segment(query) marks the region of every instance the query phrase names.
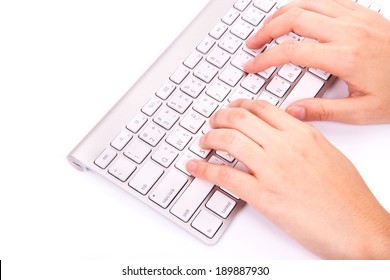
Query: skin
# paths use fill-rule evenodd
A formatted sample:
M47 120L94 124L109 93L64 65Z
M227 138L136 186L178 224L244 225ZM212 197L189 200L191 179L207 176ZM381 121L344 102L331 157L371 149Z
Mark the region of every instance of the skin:
M321 68L344 79L348 85L350 94L348 98L335 100L313 99L299 101L288 107L286 112L264 101L240 100L230 103L228 108L220 110L210 118L211 130L200 139L200 146L205 149L223 150L228 152L247 167L247 173L231 167L214 165L207 162L192 160L187 163L187 169L193 176L208 180L236 194L311 251L325 259L390 259L390 215L378 202L352 163L312 126L299 120L329 120L356 123L390 123L390 95L387 91L390 86L388 76L390 72L390 24L381 16L360 7L348 0L333 0L311 1L292 1L277 11L247 43L250 48L258 48L271 39L293 31L303 36L317 39L320 43L306 42L286 42L257 57L246 65L247 72L259 72L273 65L281 65L289 62L299 65ZM322 28L326 23L330 28ZM375 83L366 84L373 79ZM362 42L369 39L369 44Z

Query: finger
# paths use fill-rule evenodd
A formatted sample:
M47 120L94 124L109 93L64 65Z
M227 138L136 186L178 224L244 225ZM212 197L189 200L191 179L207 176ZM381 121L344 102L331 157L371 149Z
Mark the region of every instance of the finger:
M307 67L319 68L340 77L344 77L345 67L340 67L344 65L348 65L348 59L351 55L350 48L346 46L339 45L339 46L327 43L320 43L309 41L295 42L297 41L286 41L265 52L260 54L253 59L247 62L244 67L245 71L249 73L255 73L260 72L272 66L278 66L290 63Z
M379 108L380 104L375 105L375 99L370 96L363 96L359 97L351 97L339 99L322 99L318 98L310 99L303 99L292 104L286 108L286 112L301 120L308 121L316 120L331 121L337 121L356 124L365 124L374 123L376 121L376 115L375 111Z
M257 182L255 178L248 174L233 168L233 167L223 165L216 165L206 162L195 160L191 160L186 165L188 172L195 177L205 180L209 181L218 186L220 186L226 189L242 199L251 204L260 194L260 190L257 186Z
M253 141L240 132L234 129L213 129L200 138L199 144L201 148L206 150L210 149L219 150L227 152L235 158L242 162L248 169L253 172L255 167L258 165L258 161L264 156L264 151L262 147L257 143Z
M243 108L247 110L267 123L273 127L280 130L286 130L290 129L301 123L290 116L285 112L279 108L274 106L266 101L260 100L255 101L243 99L239 99L230 103L228 107L239 107Z
M296 8L301 8L306 10L315 12L326 16L336 18L334 17L344 16L351 10L352 10L356 4L349 0L329 0L315 1L301 0L297 0L289 3L281 7L276 11L274 15L277 16L286 12L289 10Z
M334 35L334 31L338 28L336 21L329 17L313 12L298 8L294 8L276 17L275 17L261 28L253 37L247 40L247 46L250 48L259 48L271 40L277 38L290 32L294 32L305 37L316 39L322 42L329 42ZM325 25L328 28L324 28Z
M262 120L247 110L243 108L231 108L223 109L218 111L211 117L209 121L212 128L228 128L238 130L253 141L262 146L272 138L273 132L273 128Z

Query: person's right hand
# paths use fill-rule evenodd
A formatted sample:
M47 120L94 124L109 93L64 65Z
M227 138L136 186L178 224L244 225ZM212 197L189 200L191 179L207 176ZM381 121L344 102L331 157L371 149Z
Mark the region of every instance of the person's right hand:
M248 48L259 48L269 41L292 31L302 36L318 40L318 43L309 40L299 42L287 41L257 56L245 66L245 70L250 73L261 72L269 67L291 63L302 66L319 68L338 76L348 84L349 96L346 98L334 99L316 98L300 100L287 107L286 111L295 117L302 120L320 120L339 121L358 124L379 123L390 123L390 22L380 15L349 0L320 0L316 1L302 0L296 0L282 7L266 20L263 27L251 38L247 42Z

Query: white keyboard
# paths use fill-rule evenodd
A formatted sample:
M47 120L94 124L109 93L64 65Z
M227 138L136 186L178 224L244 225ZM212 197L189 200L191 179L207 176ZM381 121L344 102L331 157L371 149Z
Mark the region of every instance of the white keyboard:
M265 100L276 106L284 108L290 103L302 98L321 96L335 78L328 73L319 69L307 68L291 64L271 68L256 74L247 74L242 71L244 63L258 54L286 40L309 40L292 33L272 41L261 49L253 50L245 48L245 40L259 29L265 17L278 8L278 0L212 0L190 25L169 48L68 156L69 161L80 170L88 169L100 174L119 186L208 244L213 244L219 239L237 213L246 203L222 188L205 181L191 177L185 169L186 162L190 159L200 159L217 164L230 165L245 171L245 167L225 151L204 150L199 147L198 138L209 130L208 119L213 113L233 100L240 98Z

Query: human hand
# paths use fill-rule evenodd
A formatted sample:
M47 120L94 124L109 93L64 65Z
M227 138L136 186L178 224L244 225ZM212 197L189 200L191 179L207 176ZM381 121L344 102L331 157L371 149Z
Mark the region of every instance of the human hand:
M347 98L333 99L307 99L296 102L287 107L286 111L297 118L303 120L322 120L339 121L358 124L377 123L390 123L390 22L380 15L349 0L320 0L316 1L302 0L295 0L277 10L274 15L266 19L263 27L251 38L247 42L248 48L258 48L265 44L269 41L292 31L304 37L316 39L319 43L308 40L299 42L287 41L259 55L246 65L245 70L250 73L256 73L273 66L289 63L310 67L320 68L337 76L346 82L350 94Z
M245 173L228 166L219 166L200 161L188 161L187 168L192 175L212 182L217 185L224 187L244 200L310 250L324 258L390 258L390 216L381 206L370 191L356 169L348 159L325 139L315 128L292 117L285 112L263 101L239 100L229 104L229 108L218 111L210 119L211 130L201 138L200 144L201 148L227 151L246 166L249 172Z

